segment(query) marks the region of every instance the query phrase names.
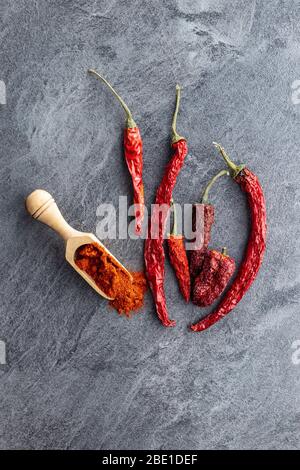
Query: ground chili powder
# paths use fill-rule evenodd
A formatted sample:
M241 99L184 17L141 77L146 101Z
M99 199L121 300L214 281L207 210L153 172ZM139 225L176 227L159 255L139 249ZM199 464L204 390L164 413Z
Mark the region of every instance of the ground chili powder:
M108 303L121 314L129 316L131 312L140 309L143 305L143 300L146 289L146 280L143 272L131 272L132 278L132 282L126 273L122 271L117 263L103 250L97 244L87 244L78 248L75 257L75 262L78 267L89 275L95 282L98 287L109 297L114 298Z

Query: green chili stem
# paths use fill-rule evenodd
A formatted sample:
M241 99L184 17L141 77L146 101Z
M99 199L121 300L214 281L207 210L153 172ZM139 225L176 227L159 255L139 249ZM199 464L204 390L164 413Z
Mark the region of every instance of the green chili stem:
M214 145L219 151L226 163L230 171L231 176L234 178L242 171L245 166L244 164L240 165L236 165L229 157L222 146L219 144L215 142L213 142Z
M221 177L226 175L229 176L230 174L228 170L222 170L216 174L209 182L206 187L203 193L203 195L201 201L202 204L207 204L208 202L208 198L209 192L211 188L217 180Z
M178 134L176 129L178 112L179 110L180 101L181 93L181 89L179 85L177 83L176 88L176 102L175 111L173 116L172 125L172 143L175 143L179 141L180 140L184 139L183 137Z
M132 116L131 112L126 104L120 96L115 90L109 82L97 72L93 69L89 69L88 72L89 73L94 76L98 79L104 82L114 95L120 103L124 110L127 116L126 127L128 128L132 128L137 127L137 126Z
M175 207L173 197L171 200L171 206L173 213L173 226L172 230L170 234L173 236L176 236L177 234L177 216Z

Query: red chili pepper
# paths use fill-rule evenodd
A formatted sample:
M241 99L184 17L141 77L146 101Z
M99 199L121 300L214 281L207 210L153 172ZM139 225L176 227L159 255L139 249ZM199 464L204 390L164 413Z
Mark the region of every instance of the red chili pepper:
M227 255L226 248L223 248L222 253L212 250L207 251L204 257L203 267L200 273L194 281L192 298L193 303L201 307L205 307L210 305L221 295L228 283L235 269L235 261Z
M191 326L192 331L201 331L207 329L225 316L235 307L245 294L255 279L261 266L266 246L266 233L267 229L266 222L266 210L264 194L262 188L256 175L243 165L237 166L231 161L225 151L219 144L215 144L223 157L229 168L231 175L240 187L242 191L246 193L251 215L251 228L244 258L233 283L216 309L196 324Z
M203 220L201 228L203 232L203 243L200 243L195 249L190 251L190 269L191 277L194 278L199 274L202 268L205 255L210 241L211 233L211 229L214 222L214 214L215 216L214 206L209 203L208 200L209 191L214 184L220 177L225 175L229 176L229 173L226 169L219 172L211 179L203 193L202 199L200 204L194 204L192 210L192 228L195 233L198 229L199 221Z
M166 303L164 288L164 279L165 275L164 266L165 257L163 245L163 238L173 190L175 186L178 175L182 167L188 151L186 139L177 134L176 129L176 124L180 98L180 87L176 86L176 107L173 119L172 128L172 146L173 154L171 159L165 170L164 175L156 193L156 198L149 228L148 237L145 242L144 256L146 268L146 273L155 303L157 314L159 318L164 326L175 326L176 322L169 319ZM157 233L157 238L152 237L155 230ZM161 211L161 206L165 206L165 210Z
M117 93L107 80L94 70L89 68L88 72L105 83L119 101L125 111L127 116L126 127L124 130L124 151L126 163L132 179L133 189L134 194L133 196L135 207L135 230L137 235L141 234L144 215L144 189L142 177L143 169L143 148L141 135L139 129L136 124L129 109L121 97Z
M173 208L173 229L168 238L168 243L170 262L174 269L179 285L180 290L187 303L190 299L190 291L191 287L189 267L187 256L184 243L184 239L183 235L177 234L177 228L176 209L174 205L172 199L171 204Z

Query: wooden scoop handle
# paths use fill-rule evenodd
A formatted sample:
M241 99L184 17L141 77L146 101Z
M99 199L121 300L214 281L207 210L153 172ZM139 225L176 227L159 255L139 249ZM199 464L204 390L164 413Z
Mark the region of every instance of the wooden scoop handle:
M35 219L47 225L54 230L66 241L70 238L83 235L82 233L74 229L66 222L56 204L52 196L46 190L38 189L34 191L27 197L25 202L26 208L30 215Z

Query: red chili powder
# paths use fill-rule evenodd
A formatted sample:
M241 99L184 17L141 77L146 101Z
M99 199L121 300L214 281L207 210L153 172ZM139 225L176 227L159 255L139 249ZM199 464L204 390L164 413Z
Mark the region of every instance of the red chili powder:
M75 262L78 267L89 275L93 279L95 283L107 296L112 298L109 304L118 311L119 314L124 314L129 317L131 312L140 309L143 305L144 294L147 288L146 280L143 272L131 272L132 282L129 277L120 267L102 248L95 244L86 244L78 248L75 255Z

